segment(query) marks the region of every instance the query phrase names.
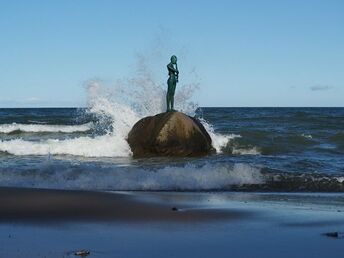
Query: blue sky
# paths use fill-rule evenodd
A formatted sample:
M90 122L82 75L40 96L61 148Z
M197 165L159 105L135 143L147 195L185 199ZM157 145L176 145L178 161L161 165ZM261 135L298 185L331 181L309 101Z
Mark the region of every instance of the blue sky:
M171 54L177 54L182 82L196 80L189 72L196 69L201 88L195 98L201 106L344 106L344 1L324 0L300 1L177 1L116 1L94 0L22 1L4 0L0 2L0 107L47 106L85 106L85 92L83 84L87 79L98 78L110 82L132 75L137 53L145 53L150 62L156 64L151 66L157 79L166 83L166 65ZM159 48L159 56L153 53Z

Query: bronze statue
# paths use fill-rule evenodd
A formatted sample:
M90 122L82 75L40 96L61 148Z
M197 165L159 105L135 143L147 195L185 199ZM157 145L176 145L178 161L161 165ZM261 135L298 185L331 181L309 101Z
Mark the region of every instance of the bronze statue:
M169 73L169 77L167 81L168 88L166 97L167 105L167 112L171 111L175 111L174 108L174 96L177 82L178 82L179 73L177 65L177 58L174 54L171 58L171 62L167 65L168 73Z

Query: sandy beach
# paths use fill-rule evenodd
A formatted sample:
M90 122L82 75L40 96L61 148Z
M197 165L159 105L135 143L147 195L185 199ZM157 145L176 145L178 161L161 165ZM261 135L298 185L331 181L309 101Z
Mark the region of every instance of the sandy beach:
M336 257L344 251L344 239L341 234L344 230L344 194L284 194L216 192L191 193L161 192L101 192L8 188L0 188L0 257L79 257L74 254L79 250L86 250L90 252L89 257L303 257ZM339 232L338 237L330 237L323 234L330 232Z

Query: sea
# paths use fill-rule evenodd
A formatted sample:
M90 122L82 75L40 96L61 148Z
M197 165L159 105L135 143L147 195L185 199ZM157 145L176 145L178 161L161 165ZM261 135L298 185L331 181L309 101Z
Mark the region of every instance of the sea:
M261 192L344 192L344 108L245 108L223 107L197 107L190 112L181 107L182 111L198 118L203 124L210 134L216 153L201 157L161 157L134 159L126 140L127 135L133 125L142 117L156 114L163 111L161 106L154 104L154 108L149 107L151 103L144 103L140 106L124 105L112 100L106 93L90 102L88 108L0 108L0 186L11 187L112 191L238 191ZM192 109L194 105L185 105Z

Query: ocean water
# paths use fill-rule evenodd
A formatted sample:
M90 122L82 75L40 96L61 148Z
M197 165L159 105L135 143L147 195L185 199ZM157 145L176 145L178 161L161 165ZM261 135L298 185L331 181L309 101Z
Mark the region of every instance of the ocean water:
M195 107L191 105L183 105L182 111L198 117L210 133L217 153L209 156L193 158L163 158L133 159L125 138L134 123L143 116L156 114L162 109L161 105L145 108L138 106L137 110L146 110L140 113L128 105L123 105L106 97L100 98L98 93L96 98L89 108L72 108L0 109L0 186L16 186L23 187L65 189L112 190L202 191L235 191L340 192L344 192L344 108L196 108L194 114L186 109Z

